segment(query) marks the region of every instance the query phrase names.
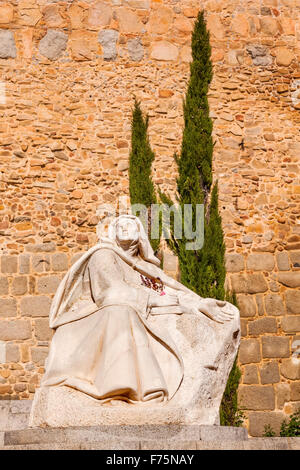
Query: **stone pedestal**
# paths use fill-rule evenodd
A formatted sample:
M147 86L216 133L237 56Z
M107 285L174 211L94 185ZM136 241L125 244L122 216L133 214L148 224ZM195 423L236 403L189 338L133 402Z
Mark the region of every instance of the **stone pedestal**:
M159 448L159 445L176 448L176 444L188 446L192 448L195 443L200 441L207 442L220 442L224 441L231 442L244 441L248 439L247 429L243 428L214 426L204 426L158 425L138 425L108 426L104 426L63 428L40 428L6 432L4 436L4 445L35 445L58 444L66 446L71 444L78 446L85 443L97 445L101 442L103 446L109 448L114 447L116 448L131 449L135 446L138 450L142 444L145 448Z

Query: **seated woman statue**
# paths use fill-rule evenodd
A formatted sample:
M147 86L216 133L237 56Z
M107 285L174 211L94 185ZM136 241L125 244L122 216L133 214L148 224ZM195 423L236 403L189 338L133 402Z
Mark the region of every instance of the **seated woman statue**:
M169 277L159 268L160 261L155 257L141 222L136 216L122 215L111 223L108 230L108 237L102 238L100 243L89 250L73 265L62 281L53 300L50 315L50 325L55 331L46 365L46 371L41 386L56 386L63 385L80 391L99 400L99 402L109 406L124 403L132 404L163 403L171 399L179 388L184 374L184 367L179 351L166 331L156 331L151 324L151 315L164 314L203 314L220 323L232 320L236 309L229 303L212 299L203 299L180 283Z

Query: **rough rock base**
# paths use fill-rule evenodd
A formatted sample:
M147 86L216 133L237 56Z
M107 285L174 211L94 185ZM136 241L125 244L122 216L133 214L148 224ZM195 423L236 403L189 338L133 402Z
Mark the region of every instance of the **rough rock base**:
M203 315L196 316L188 315L162 315L152 316L149 320L158 330L162 329L168 332L177 346L183 360L184 368L184 378L174 397L167 404L120 405L112 406L100 404L99 401L86 394L65 386L42 387L36 391L30 418L30 427L55 427L117 425L142 425L146 424L161 425L173 424L182 425L219 425L219 408L228 377L238 350L240 339L240 322L238 309L236 315L232 321L224 324L213 322Z
M211 425L215 425L215 413L213 409L194 406L190 408L186 407L175 406L170 403L153 406L149 405L139 406L125 404L120 406L109 406L101 405L96 399L68 387L63 386L61 387L44 387L37 390L29 421L29 427L67 427L110 425L124 426L125 425L155 425L159 426L170 425L197 425L202 424Z

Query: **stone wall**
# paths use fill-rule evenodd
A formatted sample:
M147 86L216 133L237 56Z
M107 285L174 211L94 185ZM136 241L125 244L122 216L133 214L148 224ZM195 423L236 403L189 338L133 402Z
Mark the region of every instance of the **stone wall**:
M298 0L166 0L57 1L35 0L0 2L0 172L0 247L1 251L0 306L0 398L31 398L41 377L51 335L47 320L50 302L60 279L78 252L85 250L96 242L97 208L105 203L114 203L119 195L128 196L128 158L130 143L130 118L134 95L141 100L143 109L150 115L150 140L156 155L153 176L156 185L174 194L176 169L172 156L180 147L182 128L182 103L189 74L191 30L199 8L205 8L213 48L214 76L209 98L214 125L215 152L214 173L220 184L220 202L227 249L228 284L237 294L241 309L243 337L240 353L240 365L243 373L239 399L252 435L262 435L265 422L277 429L282 419L300 405L300 363L297 358L300 340L300 256L299 200L300 106L300 5Z

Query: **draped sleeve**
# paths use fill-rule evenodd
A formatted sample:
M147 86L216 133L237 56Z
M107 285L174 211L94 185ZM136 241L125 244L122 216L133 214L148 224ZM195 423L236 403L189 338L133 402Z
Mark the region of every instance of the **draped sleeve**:
M99 308L111 305L118 305L123 304L131 306L134 310L138 310L141 315L147 317L149 294L144 289L130 285L125 281L118 257L111 249L101 249L94 253L91 257L88 264L88 271L90 282L92 298Z

